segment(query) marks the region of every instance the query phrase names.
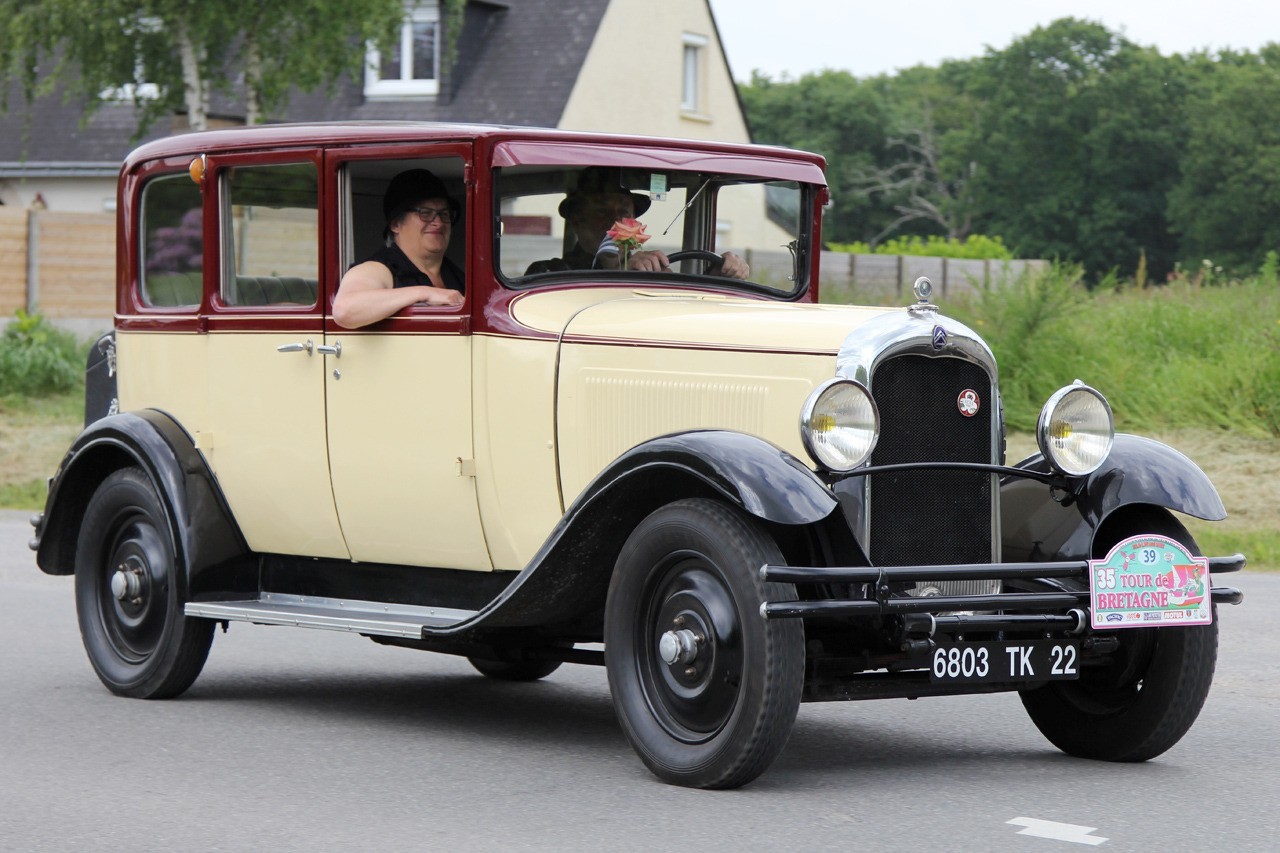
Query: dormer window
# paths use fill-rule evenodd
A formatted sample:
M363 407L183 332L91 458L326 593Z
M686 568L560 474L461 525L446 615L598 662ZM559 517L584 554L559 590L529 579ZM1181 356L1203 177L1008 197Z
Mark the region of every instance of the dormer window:
M421 2L407 5L398 43L385 53L371 47L368 53L365 76L365 96L374 99L397 98L434 97L438 91L440 40L439 7L437 2Z

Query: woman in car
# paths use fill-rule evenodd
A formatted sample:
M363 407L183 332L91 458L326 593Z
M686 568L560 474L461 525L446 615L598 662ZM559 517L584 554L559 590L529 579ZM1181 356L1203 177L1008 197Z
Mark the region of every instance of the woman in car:
M398 174L391 181L383 200L385 246L364 261L351 267L343 277L333 303L333 315L336 322L345 328L358 328L384 319L413 304L457 306L463 303L464 283L462 270L444 256L461 206L450 195L439 178L426 169L412 169Z

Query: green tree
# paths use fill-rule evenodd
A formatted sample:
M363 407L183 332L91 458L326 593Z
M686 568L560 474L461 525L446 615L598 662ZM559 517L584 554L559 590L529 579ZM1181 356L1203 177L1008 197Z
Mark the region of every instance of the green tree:
M888 151L888 106L882 90L882 80L859 81L847 72L825 71L806 75L795 81L787 80L775 81L756 72L749 84L738 87L756 142L799 148L823 154L828 160L827 177L833 201L825 220L824 233L828 240L843 242L872 239L895 215L892 206L863 192L866 171L879 165Z
M859 190L893 210L897 217L882 228L871 243L898 233L920 236L937 235L960 240L970 235L974 221L970 182L974 171L973 148L974 105L960 84L963 80L963 63L944 63L940 70L919 66L878 81L888 109L887 146L874 167L861 169Z
M1240 274L1258 270L1269 251L1280 249L1280 45L1270 44L1258 54L1227 53L1215 61L1201 54L1193 58L1196 81L1187 103L1188 121L1180 180L1170 195L1169 212L1172 227L1182 235L1181 259L1197 268L1207 258Z
M977 230L1000 235L1023 254L1081 261L1094 276L1117 268L1135 270L1144 251L1152 274L1161 275L1173 266L1177 249L1165 215L1167 194L1177 179L1187 78L1181 60L1163 58L1153 49L1142 48L1096 24L1064 18L974 62L966 88L981 105L974 155L978 164L972 186Z
M166 114L185 112L192 128L204 128L212 92L227 91L243 81L251 121L283 103L289 88L312 89L337 79L344 73L359 74L368 41L388 45L405 12L401 0L103 0L0 0L0 12L7 24L0 32L0 68L8 80L17 82L27 101L61 87L66 95L84 98L88 114L125 91L140 109L139 130Z

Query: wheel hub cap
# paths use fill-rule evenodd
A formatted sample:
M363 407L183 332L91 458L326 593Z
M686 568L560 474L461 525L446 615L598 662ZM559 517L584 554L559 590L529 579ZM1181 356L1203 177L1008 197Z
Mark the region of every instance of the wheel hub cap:
M141 570L137 568L129 568L122 564L112 576L110 582L111 592L118 601L136 601L141 597L142 585Z
M660 657L668 666L685 665L691 664L696 658L698 653L698 638L693 631L686 629L680 630L669 630L660 637L658 647Z

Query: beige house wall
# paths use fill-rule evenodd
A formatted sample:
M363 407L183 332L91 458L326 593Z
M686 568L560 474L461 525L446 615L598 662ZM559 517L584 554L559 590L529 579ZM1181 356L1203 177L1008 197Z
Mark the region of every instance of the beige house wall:
M33 206L38 192L48 210L62 211L101 212L115 210L117 177L112 175L105 177L94 177L54 178L48 177L23 179L19 178L0 179L0 204L6 207L25 208Z
M725 142L749 142L748 132L706 0L613 0L608 7L559 123L559 128L713 140ZM681 110L685 34L708 40L702 51L700 109L696 112Z

